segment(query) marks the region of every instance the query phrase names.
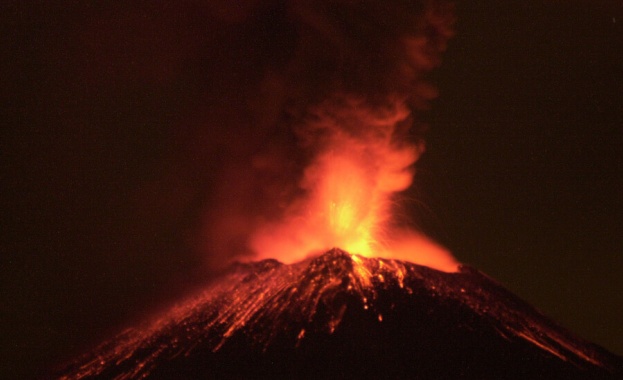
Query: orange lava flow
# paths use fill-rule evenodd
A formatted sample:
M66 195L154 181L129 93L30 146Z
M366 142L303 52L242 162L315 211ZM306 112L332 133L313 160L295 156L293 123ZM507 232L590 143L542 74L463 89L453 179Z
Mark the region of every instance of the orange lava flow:
M411 186L414 174L413 165L423 151L423 145L397 141L395 132L400 125L410 121L410 112L404 102L396 101L385 107L372 107L359 100L347 99L338 105L324 104L318 110L313 121L306 124L306 129L322 136L315 159L306 170L300 186L307 194L294 202L287 208L283 221L263 226L253 239L252 248L259 253L259 258L275 258L286 263L296 262L308 256L324 252L334 247L338 247L350 253L368 257L380 257L405 260L447 272L455 272L459 265L449 252L417 232L394 227L392 213L396 207L395 194Z

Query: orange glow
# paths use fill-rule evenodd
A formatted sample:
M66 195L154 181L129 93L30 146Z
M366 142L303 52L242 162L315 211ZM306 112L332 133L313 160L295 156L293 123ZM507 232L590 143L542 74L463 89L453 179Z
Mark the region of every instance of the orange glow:
M382 257L406 260L448 272L456 271L458 265L449 252L419 234L392 227L392 212L396 205L395 194L411 186L414 172L413 165L423 151L422 144L410 144L397 140L395 134L397 127L410 121L410 113L403 101L397 100L388 105L374 107L359 99L346 98L336 102L321 104L315 112L313 120L305 125L305 133L313 133L317 146L311 146L319 152L305 171L300 186L307 194L290 204L281 222L263 225L252 240L252 247L260 258L275 258L286 263L298 261L308 256L324 252L334 247L338 247L350 253L370 257Z

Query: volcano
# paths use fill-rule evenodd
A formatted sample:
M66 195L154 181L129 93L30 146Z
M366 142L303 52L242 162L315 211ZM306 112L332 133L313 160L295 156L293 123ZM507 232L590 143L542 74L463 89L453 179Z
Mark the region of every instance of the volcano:
M612 379L623 377L623 360L600 347L575 337L480 271L463 264L456 273L447 273L404 261L362 257L333 248L322 255L289 265L270 259L252 263L237 263L204 290L142 326L126 330L66 367L60 377L64 379L100 378L107 379L149 378L154 379L209 378L358 378L463 379Z

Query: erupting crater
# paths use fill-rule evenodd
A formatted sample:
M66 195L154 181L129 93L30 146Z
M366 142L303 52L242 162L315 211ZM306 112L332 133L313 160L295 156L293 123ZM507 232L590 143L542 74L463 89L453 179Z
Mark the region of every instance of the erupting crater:
M60 378L67 379L98 378L128 379L133 378L356 378L479 379L614 379L623 374L623 361L601 348L573 336L478 270L463 264L452 274L401 260L362 257L334 248L322 255L292 264L283 264L273 259L236 264L203 291L142 326L126 330L67 367Z

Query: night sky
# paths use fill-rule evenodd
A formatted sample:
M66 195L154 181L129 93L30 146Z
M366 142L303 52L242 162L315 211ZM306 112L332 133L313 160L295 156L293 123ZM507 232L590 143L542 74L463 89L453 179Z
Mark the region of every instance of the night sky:
M270 206L231 202L248 187L248 162L257 141L278 157L289 157L293 144L286 133L263 126L274 110L259 89L287 93L278 84L255 87L258 72L269 69L279 73L297 47L287 32L292 25L275 23L269 27L249 21L259 7L251 0L232 6L226 1L198 2L189 0L166 5L50 1L36 6L24 1L1 7L0 113L1 219L0 238L1 372L10 378L30 376L72 356L122 328L167 305L213 276L228 249L243 249L236 239L206 241L205 225L215 224L231 205L259 213ZM440 66L428 77L439 88L439 96L421 116L430 126L425 135L427 150L418 163L415 185L408 195L418 200L407 207L423 230L453 251L458 259L485 272L573 332L620 355L623 351L623 95L623 7L619 1L481 1L458 2L455 32ZM262 116L259 123L233 106L243 99Z

